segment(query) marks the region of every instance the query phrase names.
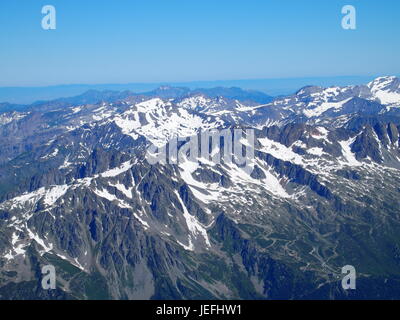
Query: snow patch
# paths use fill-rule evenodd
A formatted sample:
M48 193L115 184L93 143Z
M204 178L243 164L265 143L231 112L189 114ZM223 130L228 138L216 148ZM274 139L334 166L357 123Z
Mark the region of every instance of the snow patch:
M198 235L202 236L204 239L207 246L209 247L211 246L207 233L206 229L198 222L196 218L189 213L185 205L178 192L179 191L175 191L176 196L182 207L183 211L183 215L185 219L188 228L191 234L189 236L189 245L188 250L193 250L194 248L192 240L197 238Z
M352 153L351 148L351 144L353 144L356 138L357 137L353 137L346 141L339 141L340 146L341 144L343 156L345 160L345 164L347 164L353 166L358 166L362 165L356 158L354 154Z

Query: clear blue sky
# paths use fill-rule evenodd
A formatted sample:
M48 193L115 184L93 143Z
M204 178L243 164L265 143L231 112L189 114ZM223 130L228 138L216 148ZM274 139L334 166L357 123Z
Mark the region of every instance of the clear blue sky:
M79 83L111 83L210 80L355 75L400 74L400 1L394 0L158 0L0 0L0 86L36 86ZM57 30L45 31L41 28L41 7L49 3L57 8ZM351 31L341 29L341 7L347 4L353 4L357 10L357 30Z

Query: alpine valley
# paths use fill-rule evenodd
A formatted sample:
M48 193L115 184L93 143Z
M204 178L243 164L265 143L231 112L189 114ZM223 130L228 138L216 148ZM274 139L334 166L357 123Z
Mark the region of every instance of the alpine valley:
M176 87L163 87L147 93L137 94L127 91L89 91L79 96L25 105L0 104L0 299L400 299L400 78L380 77L365 85L327 88L307 86L292 95L273 98L263 93L235 88L191 89ZM176 164L162 163L150 165L145 157L149 145L164 146L173 136L192 137L206 129L253 128L255 133L253 172L246 173L234 163L215 163L200 157L194 162L186 158ZM342 266L353 265L357 272L357 290L342 290ZM42 290L42 266L55 266L57 286L55 290Z

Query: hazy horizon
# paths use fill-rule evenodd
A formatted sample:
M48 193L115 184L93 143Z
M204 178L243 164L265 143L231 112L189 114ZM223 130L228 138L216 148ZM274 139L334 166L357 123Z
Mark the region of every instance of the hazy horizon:
M197 89L219 87L238 87L244 90L251 90L260 91L269 95L274 96L285 95L293 93L304 86L313 85L324 87L336 86L359 85L364 84L380 76L399 76L395 74L379 74L381 75L361 76L312 77L284 78L246 79L218 80L204 81L172 82L149 82L111 83L87 84L81 83L31 87L32 86L9 87L0 87L0 103L28 104L36 102L76 96L81 94L89 90L94 90L131 91L135 93L141 93L153 90L161 86L182 87L186 87L190 89Z

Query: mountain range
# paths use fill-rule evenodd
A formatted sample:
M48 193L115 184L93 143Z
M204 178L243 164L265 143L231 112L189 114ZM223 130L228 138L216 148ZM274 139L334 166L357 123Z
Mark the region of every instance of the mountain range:
M200 88L205 88L212 89L218 87L230 88L231 87L241 88L247 90L255 90L263 92L273 96L284 95L295 92L299 88L311 84L323 86L330 86L332 85L345 86L352 84L361 84L366 83L372 80L375 76L338 76L334 77L320 77L290 78L231 80L203 81L179 82L141 83L113 84L72 84L45 86L39 86L31 87L27 86L19 87L0 87L0 101L7 101L13 104L31 104L37 101L45 101L58 99L61 97L74 97L82 94L87 91L93 90L98 91L132 91L138 93L149 92L161 87L170 86L174 87L187 88L193 90Z
M400 78L385 75L363 85L332 87L305 86L292 95L272 97L258 91L222 87L203 89L163 86L149 92L138 94L127 91L88 91L82 95L25 105L1 104L0 109L0 265L0 299L400 299ZM255 130L253 171L246 173L236 163L215 163L200 156L195 162L185 156L179 163L148 164L146 153L150 145L166 146L175 135L184 138L194 137L206 130L233 130L238 128ZM41 266L54 264L57 274L57 289L44 291L41 286ZM351 264L357 271L357 290L345 290L341 287L342 267Z

